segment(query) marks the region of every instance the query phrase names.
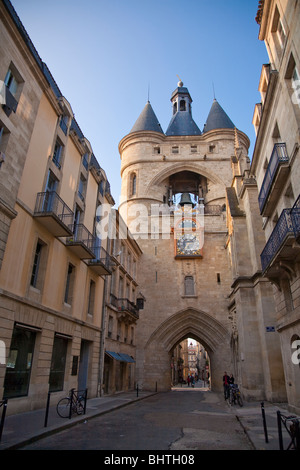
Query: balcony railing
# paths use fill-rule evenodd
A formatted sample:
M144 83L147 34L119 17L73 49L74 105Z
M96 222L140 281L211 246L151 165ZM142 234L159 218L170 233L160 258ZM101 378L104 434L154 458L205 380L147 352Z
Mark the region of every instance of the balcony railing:
M110 255L109 254L104 248L100 246L100 240L96 237L94 237L94 244L92 248L95 258L93 259L88 260L88 266L92 268L98 275L111 275L111 264L112 264Z
M291 217L295 235L295 236L298 242L299 241L300 236L300 195L299 195L296 201L291 210Z
M129 299L125 298L117 298L115 295L111 294L110 297L110 301L111 305L112 305L120 311L126 311L131 313L137 317L138 317L138 309L133 302L129 301Z
M66 236L72 233L70 226L72 224L74 215L72 211L68 206L55 191L45 191L37 194L36 203L34 213L34 217L38 218L41 223L46 226L51 233L56 236Z
M74 234L66 239L66 245L81 259L95 259L94 249L95 243L95 238L83 224L74 224L72 227L72 233Z
M291 209L284 209L281 214L275 227L269 238L263 251L261 254L261 261L263 273L265 271L284 243L288 235L294 235L294 230L291 217Z
M260 212L262 213L264 209L270 193L273 184L280 165L285 164L289 162L289 157L287 153L286 144L284 143L278 143L274 145L272 153L266 172L261 188L258 199L259 201Z

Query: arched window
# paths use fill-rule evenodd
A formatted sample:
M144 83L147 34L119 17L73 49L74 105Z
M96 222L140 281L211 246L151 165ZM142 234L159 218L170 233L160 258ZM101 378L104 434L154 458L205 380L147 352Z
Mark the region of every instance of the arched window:
M134 172L131 176L131 182L130 186L131 191L129 192L131 192L131 196L137 195L136 194L136 184L137 180L136 175Z
M180 111L186 111L186 104L185 100L180 100Z
M184 283L184 295L195 295L194 288L194 280L193 276L185 276Z

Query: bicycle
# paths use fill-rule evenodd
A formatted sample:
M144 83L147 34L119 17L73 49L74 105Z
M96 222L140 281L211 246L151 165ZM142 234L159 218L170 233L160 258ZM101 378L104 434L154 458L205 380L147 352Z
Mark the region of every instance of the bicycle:
M57 404L56 410L59 416L63 418L71 418L72 414L76 413L80 415L85 413L86 391L82 394L79 395L79 391L75 391L75 389L71 389L68 396L61 399Z
M229 404L232 405L236 403L237 402L241 408L243 406L243 402L241 394L239 388L237 384L232 384L230 385L229 396Z

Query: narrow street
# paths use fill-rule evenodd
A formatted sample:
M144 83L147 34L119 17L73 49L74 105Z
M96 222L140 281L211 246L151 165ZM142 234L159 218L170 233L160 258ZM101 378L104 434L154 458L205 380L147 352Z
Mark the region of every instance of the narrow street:
M195 450L251 450L252 448L240 424L230 410L222 395L207 391L199 383L193 388L186 385L175 387L169 392L161 393L132 404L126 407L89 420L71 428L45 438L23 448L30 450L98 450L114 451L127 450L153 450L186 451L191 452Z

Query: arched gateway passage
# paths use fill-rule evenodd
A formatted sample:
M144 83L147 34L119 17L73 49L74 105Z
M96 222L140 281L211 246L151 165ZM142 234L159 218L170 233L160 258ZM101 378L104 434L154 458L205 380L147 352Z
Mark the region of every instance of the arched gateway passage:
M224 370L230 370L230 335L224 325L209 314L203 311L193 308L189 308L182 311L177 312L161 323L159 327L153 332L144 348L144 362L143 366L144 376L142 381L145 389L171 390L171 372L170 367L172 352L175 346L186 338L191 337L203 345L209 354L211 369L211 386L213 390L222 390L222 378Z

